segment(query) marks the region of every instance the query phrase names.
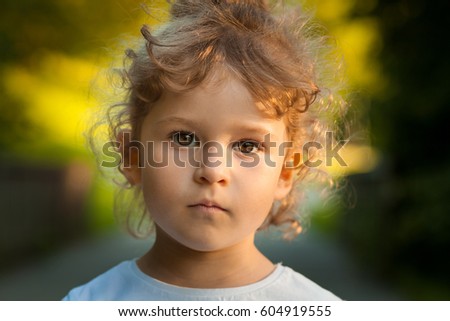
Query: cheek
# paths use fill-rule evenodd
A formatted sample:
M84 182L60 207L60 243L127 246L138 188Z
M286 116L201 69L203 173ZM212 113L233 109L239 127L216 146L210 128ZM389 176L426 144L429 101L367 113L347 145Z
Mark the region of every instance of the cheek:
M168 166L169 162L169 142L164 141L160 142L156 142L151 139L147 144L144 155L145 155L145 166L149 166L155 168L163 168Z
M243 206L250 207L259 215L266 215L270 210L274 200L275 192L281 170L276 167L269 167L265 164L260 164L252 168L241 168L236 172L236 176L240 177L239 182L239 187L237 190L236 197Z
M177 180L176 172L167 169L167 167L163 168L148 168L148 167L142 170L142 191L147 208L152 215L161 210L161 206L166 202L173 202L175 197L173 187L176 186L176 178Z

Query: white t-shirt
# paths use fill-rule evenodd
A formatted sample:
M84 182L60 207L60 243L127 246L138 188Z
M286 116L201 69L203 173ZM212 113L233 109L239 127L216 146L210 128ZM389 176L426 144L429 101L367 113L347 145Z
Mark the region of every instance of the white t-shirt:
M132 301L148 300L181 301L197 300L204 301L233 300L239 301L244 300L278 300L282 301L297 300L312 300L316 301L327 300L341 300L337 296L319 286L302 275L278 263L275 270L268 276L262 280L249 285L231 288L211 289L186 288L165 283L155 279L143 273L138 267L135 259L121 263L84 285L71 290L63 300L70 300L93 301L97 300L112 301L117 301L121 300Z

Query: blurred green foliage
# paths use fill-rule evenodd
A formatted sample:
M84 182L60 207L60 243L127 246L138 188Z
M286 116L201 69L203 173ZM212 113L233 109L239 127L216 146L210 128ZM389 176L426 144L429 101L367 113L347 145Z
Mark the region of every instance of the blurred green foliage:
M127 44L127 39L139 35L140 26L145 23L152 24L164 19L167 15L163 9L167 7L166 1L151 1L145 9L139 1L134 0L96 1L74 0L63 1L49 0L38 1L30 0L18 1L4 0L0 13L0 126L0 163L19 163L36 168L61 165L83 161L93 172L97 171L94 158L88 151L83 135L93 121L91 117L99 107L104 105L95 93L107 90L104 79L97 79L116 57L122 56L122 50ZM95 179L92 185L87 207L88 212L87 216L94 227L109 226L113 223L112 206L112 185L105 182L101 175L94 175Z
M65 1L48 0L40 1L26 0L20 1L4 0L2 4L0 24L0 70L2 77L0 84L0 146L3 152L20 149L17 144L23 143L26 149L32 144L49 144L57 142L61 145L71 146L82 151L82 139L76 138L84 128L79 124L84 122L84 111L97 104L90 90L91 82L99 71L107 66L112 58L119 54L117 50L120 38L139 35L139 28L144 23L153 23L165 17L159 11L168 4L164 0L151 2L152 15L146 15L138 0L96 1L75 0ZM61 133L66 141L57 140Z
M369 269L376 271L402 288L410 299L450 299L450 259L448 255L450 248L450 200L448 196L450 189L450 151L448 147L447 123L450 114L447 96L449 81L450 65L448 61L450 50L445 32L450 27L450 21L447 17L449 6L447 1L441 0L430 2L419 0L380 0L362 15L376 19L383 45L376 54L381 67L384 83L381 91L370 92L367 114L373 144L380 151L383 161L372 173L349 176L349 181L357 192L356 208L347 210L334 220L340 234L355 251ZM355 8L349 17L360 17L361 13Z

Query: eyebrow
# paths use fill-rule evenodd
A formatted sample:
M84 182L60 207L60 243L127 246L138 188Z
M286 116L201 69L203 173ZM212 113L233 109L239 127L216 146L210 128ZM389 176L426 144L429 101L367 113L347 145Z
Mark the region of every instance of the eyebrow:
M190 125L197 125L198 123L198 122L187 119L180 117L175 116L171 116L163 119L156 122L156 124L177 123L180 123Z
M233 126L233 131L239 131L250 132L259 134L263 135L267 135L269 134L275 137L278 137L272 133L268 129L263 126L253 123L240 122L236 122ZM176 116L171 116L158 121L157 120L156 124L179 123L194 127L199 125L199 122L192 120Z

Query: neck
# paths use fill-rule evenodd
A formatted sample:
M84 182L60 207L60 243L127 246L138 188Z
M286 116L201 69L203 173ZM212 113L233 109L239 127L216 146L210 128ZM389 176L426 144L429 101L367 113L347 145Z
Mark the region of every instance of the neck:
M197 251L184 246L157 228L156 240L151 250L138 260L138 266L143 272L160 281L179 286L195 288L223 288L243 286L262 280L274 270L274 265L254 246L254 236L237 244L215 251Z

